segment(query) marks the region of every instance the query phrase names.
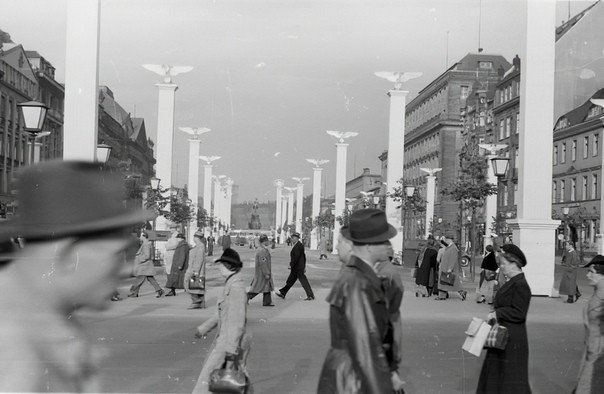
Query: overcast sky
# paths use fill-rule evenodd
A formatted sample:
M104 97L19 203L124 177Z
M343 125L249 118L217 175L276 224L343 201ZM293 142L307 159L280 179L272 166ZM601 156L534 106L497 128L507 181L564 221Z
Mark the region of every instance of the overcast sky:
M325 130L356 131L359 135L349 140L347 179L360 174L365 166L378 175L380 170L378 155L387 149L389 99L386 94L393 84L374 76L375 70L422 71L424 76L408 82L409 99L456 61L481 46L485 53L504 55L509 61L522 51L524 6L521 0L340 0L213 0L101 0L100 84L109 86L124 109L145 120L148 135L155 141L158 96L155 84L162 81L160 77L142 68L144 63L194 66L193 71L172 78L179 86L176 99L173 183L181 187L188 181L188 135L178 130L178 126L207 127L213 130L202 137L201 154L222 156L215 164L214 174L228 174L239 186L240 200L275 200L273 180L281 177L289 187L295 185L291 177L312 177L312 167L305 158L329 159L324 172L328 195L334 192L336 142ZM56 67L58 80L64 83L66 0L0 0L0 28L10 34L13 41L29 50L36 50ZM584 1L560 1L557 5L557 24L592 4ZM313 186L309 180L304 195L310 194Z

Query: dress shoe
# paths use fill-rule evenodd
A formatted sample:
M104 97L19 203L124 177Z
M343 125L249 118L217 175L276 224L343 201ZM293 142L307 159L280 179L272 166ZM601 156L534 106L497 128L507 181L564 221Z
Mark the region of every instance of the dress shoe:
M458 292L460 296L462 301L465 301L466 300L467 292L465 290L461 290Z
M306 298L304 298L304 301L310 301L315 300L315 297L314 296L310 296Z
M284 295L279 291L274 291L274 294L278 297L282 299L285 299L285 295Z
M477 303L485 303L486 301L485 297L482 297L475 302Z
M115 295L111 297L111 301L120 301L123 299L117 295Z
M568 296L568 298L566 302L567 303L574 303L574 297L572 296Z
M127 295L129 296L127 297L134 298L138 297L138 293L131 293Z
M202 309L201 305L199 304L192 304L186 308L190 310L195 309Z
M163 296L164 295L164 291L165 290L161 289L157 291L156 298L159 298Z
M165 295L166 297L171 296L176 296L175 290L173 289L171 290L167 293Z
M575 302L580 298L582 294L581 293L577 293L575 297Z

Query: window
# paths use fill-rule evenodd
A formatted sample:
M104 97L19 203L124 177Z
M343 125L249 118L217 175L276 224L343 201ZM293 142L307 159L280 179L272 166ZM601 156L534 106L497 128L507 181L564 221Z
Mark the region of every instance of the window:
M553 150L553 165L557 165L558 163L558 146L556 145L554 145Z
M592 174L591 196L591 199L597 199L598 180L597 175L598 174Z
M560 197L559 202L564 202L565 200L565 180L561 180L560 183Z
M489 61L479 61L478 64L479 69L492 69L493 63Z
M566 162L566 143L562 143L561 148L561 152L560 163L562 163L562 164Z
M505 132L504 125L504 121L502 118L499 123L499 140L503 140L504 138Z
M556 203L557 201L557 182L555 181L553 181L552 186L552 203Z
M576 201L576 178L572 178L571 181L571 190L570 201Z
M517 134L519 133L520 125L520 111L516 112L516 128L515 133Z
M461 88L461 93L460 95L462 100L467 98L469 95L470 91L470 87L466 85L462 85Z
M593 137L592 152L592 156L594 156L594 157L598 155L599 146L599 134L594 134Z
M506 128L505 132L506 138L509 138L511 134L511 125L512 119L513 118L510 117L506 118Z
M583 142L583 159L588 158L589 148L589 137L587 136L585 136Z
M587 192L588 182L588 178L586 175L582 177L582 185L581 196L581 200L587 200L588 196Z
M577 145L577 140L573 140L572 142L571 149L571 161L576 161Z

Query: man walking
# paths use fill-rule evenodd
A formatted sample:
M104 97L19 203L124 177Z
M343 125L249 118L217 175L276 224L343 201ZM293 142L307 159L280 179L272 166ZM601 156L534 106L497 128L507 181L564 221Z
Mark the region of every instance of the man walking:
M397 232L395 228L387 223L385 213L377 209L364 209L353 213L350 217L348 226L341 229L341 235L352 242L351 257L343 268L326 300L330 305L330 327L332 342L323 365L319 380L317 393L392 393L396 390L402 390L402 383L397 373L399 358L387 353L392 350L394 338L388 308L388 301L382 282L376 273L378 263L388 261L392 248L389 239L395 236ZM393 285L391 290L399 290Z
M140 288L146 280L153 286L156 292L156 296L157 298L161 297L164 293L154 276L155 274L155 269L151 255L151 246L147 234L143 232L141 235L141 244L136 254L134 265L133 273L136 277L135 281L132 285L128 297L138 297Z
M281 299L285 299L287 293L297 280L299 281L308 296L303 300L310 301L315 299L314 295L307 278L305 274L306 258L303 244L300 241L300 235L297 231L290 235L293 245L290 254L290 273L287 279L284 287L274 293Z
M248 301L252 299L261 292L263 293L263 306L271 307L275 305L272 303L271 292L273 291L274 287L271 270L271 256L268 249L269 241L268 236L262 234L259 239L260 247L255 256L255 275L252 281L250 290L248 293Z
M213 233L210 233L207 239L207 254L208 256L212 256L213 255L213 251L215 240L215 239L212 234Z

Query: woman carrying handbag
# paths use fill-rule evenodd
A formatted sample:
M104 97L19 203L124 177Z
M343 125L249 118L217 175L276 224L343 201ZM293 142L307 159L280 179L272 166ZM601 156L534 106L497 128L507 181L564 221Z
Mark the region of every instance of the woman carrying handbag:
M206 250L204 242L204 237L202 233L196 232L194 235L194 240L195 246L189 250L189 265L185 274L184 283L185 290L189 293L192 302L188 309L198 309L205 308L205 265L206 261L205 258ZM196 288L191 288L191 278L195 278L197 282L202 284L202 286L196 286Z
M207 320L197 328L196 337L204 339L213 328L218 327L218 332L210 352L205 361L193 393L228 392L251 393L251 387L246 369L246 363L250 345L250 338L246 331L247 295L241 272L243 264L240 259L239 255L234 249L226 248L220 258L215 261L219 266L220 272L226 279L223 294L219 298L217 304L217 314ZM224 391L225 387L232 391Z

